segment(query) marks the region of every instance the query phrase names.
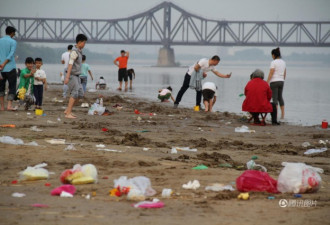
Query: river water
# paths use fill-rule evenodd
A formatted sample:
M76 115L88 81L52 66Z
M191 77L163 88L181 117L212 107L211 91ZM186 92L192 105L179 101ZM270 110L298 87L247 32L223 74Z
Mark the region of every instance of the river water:
M330 120L330 65L326 66L320 66L299 64L291 65L287 61L287 77L284 88L283 97L284 95L286 118L287 122L294 124L307 125L320 125L323 119ZM213 110L222 112L227 111L242 114L241 108L244 97L239 97L240 93L244 93L244 88L249 79L250 75L257 67L265 72L265 77L268 76L270 62L268 63L260 63L256 62L248 63L233 62L221 63L216 68L222 73L227 73L232 72L232 77L228 79L219 78L210 72L205 80L215 82L218 87L218 98ZM190 62L186 62L187 66L171 68L164 68L149 66L153 63L143 62L133 62L128 68L134 68L136 74L136 78L133 82L133 90L125 94L146 98L157 101L158 90L169 85L173 88L173 95L175 97L181 86L186 72ZM117 68L111 63L108 65L90 65L96 81L101 75L105 78L111 91L115 91L118 86L117 77ZM63 69L63 65L59 64L45 64L42 68L46 71L48 82L60 82L60 78L59 74ZM196 95L194 90L188 89L179 105L194 108ZM95 82L89 78L88 83L88 88L94 88ZM23 64L17 66L23 69Z

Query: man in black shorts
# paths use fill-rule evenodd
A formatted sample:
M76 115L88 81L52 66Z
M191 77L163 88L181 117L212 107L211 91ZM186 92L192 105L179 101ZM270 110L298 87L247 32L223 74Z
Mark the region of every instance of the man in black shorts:
M117 57L114 61L114 64L119 67L118 74L119 87L116 89L121 91L122 89L122 82L124 79L125 83L125 91L127 91L128 81L127 69L127 65L129 57L129 52L125 52L124 50L121 50L121 56Z

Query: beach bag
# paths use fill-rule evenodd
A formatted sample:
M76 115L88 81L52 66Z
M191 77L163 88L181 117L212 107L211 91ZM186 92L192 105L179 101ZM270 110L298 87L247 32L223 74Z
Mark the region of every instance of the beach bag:
M323 173L323 169L310 166L303 163L295 163L283 162L282 164L284 167L281 172L278 179L277 188L280 192L285 193L287 192L292 193L308 193L317 192L321 184L321 178L319 173Z
M258 171L254 170L246 170L245 172L236 179L236 186L237 190L241 192L258 191L265 191L271 193L278 193L277 186L277 181L271 177L269 176L267 172Z

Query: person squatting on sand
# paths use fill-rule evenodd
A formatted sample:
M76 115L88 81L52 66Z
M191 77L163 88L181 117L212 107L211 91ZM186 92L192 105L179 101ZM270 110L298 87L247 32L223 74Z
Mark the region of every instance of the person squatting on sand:
M212 109L216 101L217 95L217 86L212 82L205 82L202 87L203 102L205 107L205 112L212 112Z
M169 100L167 99L171 98L173 102L175 101L172 95L172 89L170 85L169 87L162 89L159 90L158 99L160 99L162 103L163 102L169 102Z
M106 89L106 82L103 76L102 75L99 79L99 81L97 81L95 85L95 89Z
M64 111L66 119L67 118L73 119L78 118L72 112L72 111L74 104L78 98L83 98L84 95L83 90L79 76L81 74L82 56L82 50L84 47L87 41L87 37L83 34L78 34L76 37L76 44L72 50L70 54L70 58L68 66L67 72L64 83L68 85L68 93L70 94L70 98L66 110Z
M217 76L223 78L229 78L231 77L231 73L226 75L221 73L215 69L215 65L216 67L218 65L220 61L220 57L216 55L211 58L212 59L203 58L196 62L194 65L190 66L188 70L185 75L184 79L183 84L177 95L176 99L174 103L174 108L177 108L182 98L182 97L186 91L190 86L190 82L193 72L201 72L204 79L207 75L207 72L211 71ZM202 90L200 90L196 89L196 106L200 106L198 107L201 108Z

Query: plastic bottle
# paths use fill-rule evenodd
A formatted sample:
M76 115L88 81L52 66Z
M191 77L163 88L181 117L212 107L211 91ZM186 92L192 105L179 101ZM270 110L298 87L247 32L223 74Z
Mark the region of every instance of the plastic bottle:
M100 106L103 107L103 98L101 98L100 101Z
M251 160L246 163L247 169L252 170L253 170L256 164L255 163L253 159Z
M173 192L172 189L168 189L164 188L162 191L162 197L165 198L169 198Z

